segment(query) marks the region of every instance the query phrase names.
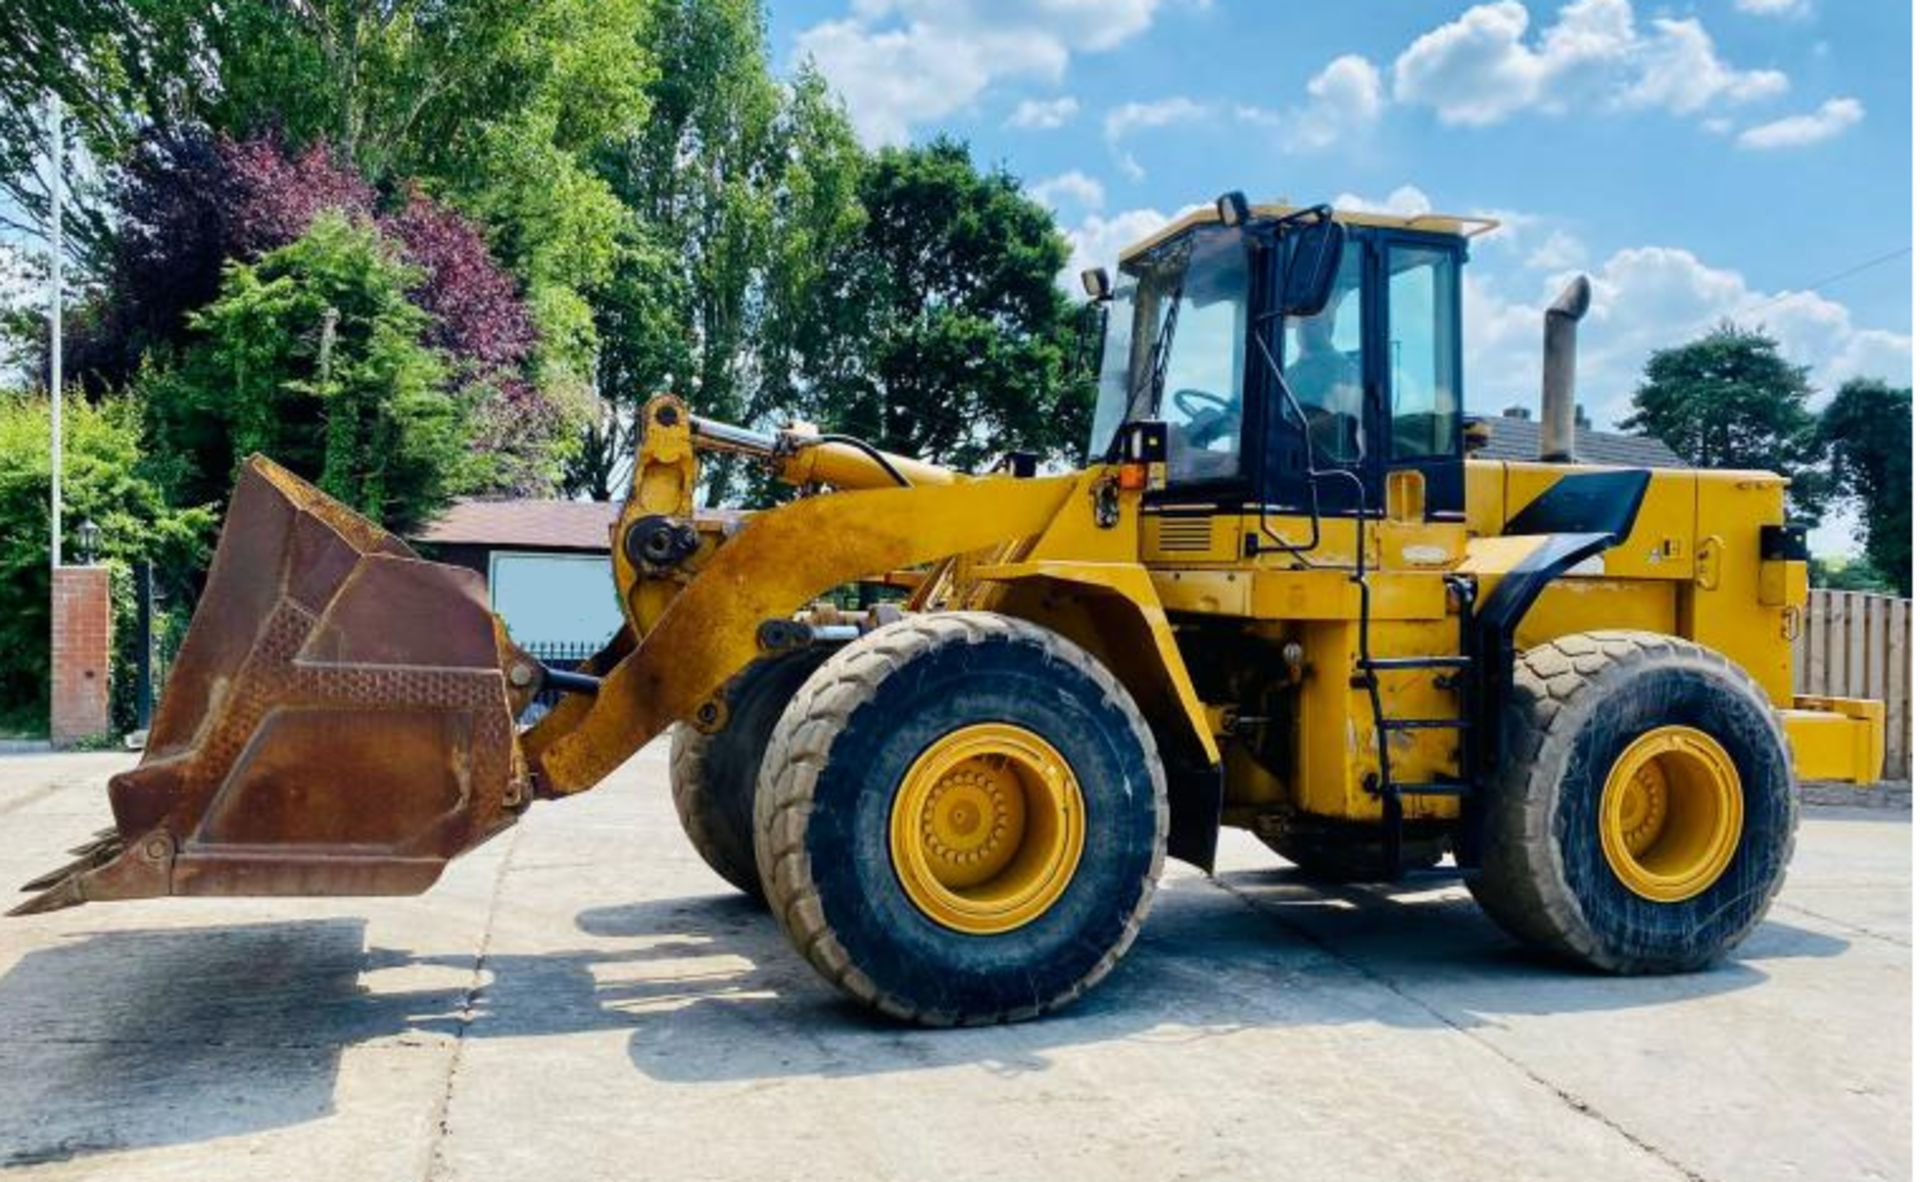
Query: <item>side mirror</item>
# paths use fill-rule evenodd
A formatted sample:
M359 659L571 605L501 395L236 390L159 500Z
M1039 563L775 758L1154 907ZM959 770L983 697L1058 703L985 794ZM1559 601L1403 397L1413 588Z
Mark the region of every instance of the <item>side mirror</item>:
M1080 306L1072 367L1074 378L1082 380L1098 380L1110 304L1103 298L1095 298Z
M1284 252L1276 312L1287 317L1310 317L1319 315L1325 308L1333 292L1346 244L1346 226L1329 217L1299 225L1282 238L1281 247Z

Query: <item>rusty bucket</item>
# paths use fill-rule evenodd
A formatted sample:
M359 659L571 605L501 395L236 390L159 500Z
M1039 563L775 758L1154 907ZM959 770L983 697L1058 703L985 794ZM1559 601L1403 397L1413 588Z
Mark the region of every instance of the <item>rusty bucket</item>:
M470 570L424 561L405 544L272 462L257 456L247 462L231 503L204 593L169 679L139 767L112 777L109 790L115 826L75 851L76 861L23 887L41 892L12 912L24 914L101 900L176 895L398 895L424 892L451 859L511 825L529 797L513 721L525 695L511 691L505 670L526 662L488 609L482 579Z

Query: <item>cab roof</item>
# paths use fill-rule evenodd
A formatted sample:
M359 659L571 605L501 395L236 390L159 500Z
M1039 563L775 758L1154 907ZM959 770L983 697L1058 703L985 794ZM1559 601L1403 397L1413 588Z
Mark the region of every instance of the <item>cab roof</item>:
M1441 213L1398 214L1385 212L1340 210L1335 209L1335 219L1347 225L1411 230L1470 239L1497 229L1500 223L1496 219L1474 215L1457 215ZM1213 205L1196 208L1177 218L1153 234L1120 251L1120 261L1124 262L1195 226L1219 222L1218 211ZM1254 205L1251 212L1257 217L1281 217L1305 207L1281 203Z

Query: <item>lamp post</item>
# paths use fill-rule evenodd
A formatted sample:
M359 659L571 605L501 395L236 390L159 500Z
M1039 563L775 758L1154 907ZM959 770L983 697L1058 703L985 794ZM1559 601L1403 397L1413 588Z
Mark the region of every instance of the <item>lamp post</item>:
M77 528L77 537L80 554L80 561L82 566L92 566L96 564L101 538L101 528L90 518L85 518Z
M58 93L49 92L48 103L50 155L50 346L49 357L51 405L51 426L50 563L55 571L62 565L62 525L61 480L63 464L62 415L63 357L62 320L63 250L62 207L63 197L63 105Z

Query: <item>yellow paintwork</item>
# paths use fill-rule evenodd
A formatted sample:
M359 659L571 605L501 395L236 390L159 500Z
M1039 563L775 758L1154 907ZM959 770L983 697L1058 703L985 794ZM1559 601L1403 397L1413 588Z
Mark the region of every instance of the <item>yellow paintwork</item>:
M1630 537L1604 554L1596 569L1578 570L1546 591L1521 626L1518 640L1523 647L1583 629L1632 627L1678 635L1727 654L1760 683L1778 708L1791 701L1791 640L1803 617L1806 598L1806 563L1795 561L1759 561L1760 527L1784 523L1785 478L1766 472L1654 470ZM1607 470L1598 466L1473 460L1467 462L1467 526L1481 545L1495 541L1507 522L1566 474Z
M1332 569L1296 570L1257 570L1157 569L1152 572L1152 583L1168 610L1258 620L1357 620L1360 592L1348 573ZM1439 619L1447 612L1445 587L1437 577L1388 572L1369 574L1373 619Z
M1844 781L1863 784L1877 781L1883 773L1885 746L1885 703L1873 700L1796 696L1792 708L1779 712L1794 756L1796 774L1803 779Z
M1085 848L1085 801L1071 766L1050 743L1026 728L1006 723L984 723L961 728L934 741L909 768L893 800L889 821L889 851L898 880L914 906L936 923L969 935L990 935L1015 930L1044 914L1067 890Z
M1681 587L1679 633L1729 657L1758 681L1776 706L1787 707L1792 701L1791 643L1806 602L1804 581L1797 585L1798 596L1785 603L1769 605L1761 587L1760 526L1783 524L1785 480L1769 474L1713 471L1697 473L1696 553L1700 568L1692 584ZM1790 564L1804 573L1805 563L1797 562Z
M637 456L630 493L609 533L615 581L628 628L637 636L642 636L651 628L679 590L698 569L698 563L691 563L669 579L644 579L627 555L622 542L628 528L643 517L662 516L691 522L699 473L699 459L692 440L689 415L679 401L663 394L649 401L641 412L649 441Z
M979 567L972 574L984 584L997 585L1002 593L987 601L990 607L1042 623L1086 648L1121 680L1162 737L1182 735L1194 742L1205 764L1217 763L1221 757L1210 715L1197 694L1163 606L1145 569L1135 564L1035 561ZM1100 611L1102 601L1124 606L1122 612ZM1129 617L1144 636L1132 632L1118 616Z
M1674 725L1655 728L1633 740L1615 760L1602 790L1597 819L1602 854L1620 883L1639 896L1660 903L1680 902L1704 892L1716 882L1734 858L1742 831L1744 804L1738 771L1731 757L1713 737L1692 727Z
M825 442L798 448L780 460L778 475L783 482L798 487L824 485L845 489L896 487L897 482L867 454L852 446L836 442ZM971 478L947 468L891 453L883 453L890 465L914 486L944 485L965 482Z
M891 461L914 485L903 490L869 455L840 443L785 449L773 461L777 474L802 484L847 487L752 516L729 535L706 527L696 555L675 572L638 571L613 547L629 625L596 663L605 680L597 699L571 699L526 737L542 791L555 795L585 788L676 717L712 727L724 719L723 685L760 654L755 633L761 621L788 617L831 587L863 577L914 586L910 610L990 609L1043 624L1085 648L1123 683L1146 715L1164 757L1226 769L1226 816L1248 824L1264 807L1365 822L1380 817L1378 748L1360 664L1359 591L1350 576L1357 546L1366 555L1375 657L1456 654L1460 623L1442 575L1473 574L1483 601L1541 539L1501 536L1510 519L1560 478L1591 466L1468 461L1465 521L1423 522L1424 484L1401 480L1386 520L1323 519L1319 547L1303 557L1269 550L1248 558L1249 541L1307 540L1312 523L1299 516L1168 503L1143 513L1141 490L1121 487L1121 469L1104 465L1054 478L968 477L899 457ZM1759 527L1782 521L1784 481L1765 473L1655 472L1629 539L1548 587L1517 631L1522 648L1575 631L1628 627L1687 637L1726 653L1755 676L1783 713L1802 774L1867 779L1878 772L1880 721L1844 705L1791 699L1788 641L1805 608L1805 563L1758 560ZM683 431L649 429L636 462L636 487L614 533L647 513L689 514L698 461ZM1461 733L1447 728L1389 732L1394 776L1403 783L1460 775ZM1399 717L1452 717L1461 707L1450 677L1430 669L1379 673L1387 713ZM1455 798L1411 796L1404 803L1411 819L1456 816ZM1146 484L1165 482L1156 465Z
M760 655L757 628L765 620L790 618L813 599L851 580L983 548L1006 538L1038 535L1088 477L1082 475L1031 479L987 478L943 486L872 490L808 497L751 517L706 560L699 577L686 583L634 649L607 670L592 704L560 726L543 719L522 738L540 792L560 796L590 787L677 719L691 719L734 676Z

